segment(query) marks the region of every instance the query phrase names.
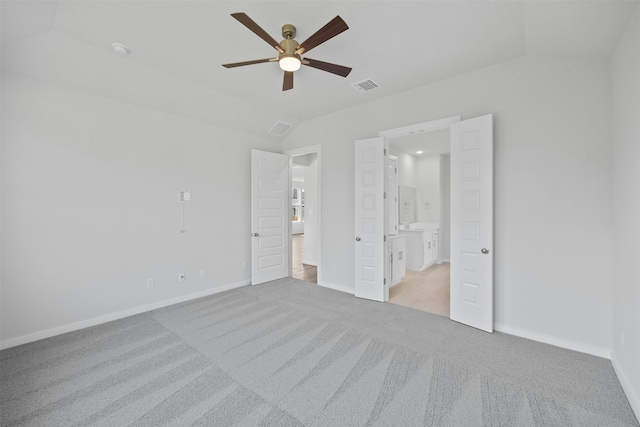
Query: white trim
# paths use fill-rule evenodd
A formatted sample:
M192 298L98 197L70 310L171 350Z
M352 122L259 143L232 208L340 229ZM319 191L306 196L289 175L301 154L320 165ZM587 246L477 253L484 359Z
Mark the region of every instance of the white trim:
M251 284L249 279L229 284L228 284L198 292L133 308L126 310L97 317L49 329L42 331L5 340L0 342L0 349L5 349L70 332L90 327L131 316L183 302L215 294Z
M343 285L341 285L330 283L325 282L322 284L317 284L320 286L342 292L352 295L356 295L354 293L354 289L348 288Z
M453 123L461 121L461 115L449 117L407 126L380 131L378 135L384 137L391 139L412 134L418 132L427 132L447 128Z
M292 157L295 156L316 153L317 170L316 174L317 192L317 208L316 206L318 246L316 267L317 265L317 284L323 286L322 277L321 265L322 251L322 194L321 187L322 181L321 144L314 145L285 151L283 153L289 155L290 159L289 163L290 167L289 179L289 183L292 183L291 171ZM292 277L292 256L290 251L289 257L290 275ZM290 240L290 248L292 239L291 228L292 226L289 220ZM289 185L289 191L291 194L291 185Z
M317 267L317 262L313 261L311 261L303 259L302 263L306 265L315 266Z
M321 148L321 144L316 144L318 145L315 145L289 150L284 151L284 154L288 154L290 156L295 156L309 154L317 152L320 152Z
M611 361L615 372L632 409L639 420L640 420L640 397L636 395L628 379L618 361L615 355L615 352L611 351Z
M584 353L608 359L611 359L611 350L604 348L590 345L557 337L512 327L505 325L494 324L494 330L508 334L552 345L559 347Z

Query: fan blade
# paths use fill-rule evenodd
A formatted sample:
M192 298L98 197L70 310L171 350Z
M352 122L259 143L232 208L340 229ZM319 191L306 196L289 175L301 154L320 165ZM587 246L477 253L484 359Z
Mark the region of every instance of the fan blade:
M285 91L288 90L293 89L293 79L294 73L292 72L286 71L284 72L283 89L281 90Z
M347 67L335 64L325 62L308 58L304 58L302 64L318 69L338 75L343 77L347 77L352 70L352 68Z
M234 13L230 15L233 17L265 41L271 46L277 50L282 53L282 48L280 47L278 42L274 39L264 30L247 15L244 13Z
M339 16L336 17L298 46L298 53L306 52L334 37L349 28L342 18Z
M233 63L223 64L221 65L227 68L232 68L242 66L268 62L274 62L278 60L277 58L265 58L267 59L263 59L248 61Z

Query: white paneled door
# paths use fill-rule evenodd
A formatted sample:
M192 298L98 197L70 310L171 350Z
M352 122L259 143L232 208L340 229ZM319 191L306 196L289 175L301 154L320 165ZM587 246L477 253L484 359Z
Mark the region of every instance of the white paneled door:
M252 191L251 202L252 224L252 284L255 285L289 276L289 248L290 198L288 181L289 173L289 159L287 155L256 150L252 150Z
M451 260L450 315L451 319L488 332L493 332L493 145L492 114L451 124Z
M379 137L355 141L355 268L355 296L378 301L385 301L384 237L385 232L384 223L385 214L384 209L385 167L385 147L384 138Z

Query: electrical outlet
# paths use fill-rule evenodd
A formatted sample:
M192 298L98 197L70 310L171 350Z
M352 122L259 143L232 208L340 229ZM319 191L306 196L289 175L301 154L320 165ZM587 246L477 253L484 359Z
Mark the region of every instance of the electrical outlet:
M185 275L184 273L180 273L179 276L178 281L181 282L185 281L186 279Z
M146 281L146 288L153 288L154 286L154 279L152 278L148 278Z
M247 267L247 263L246 261L242 261L241 266L242 269L246 269Z
M200 277L202 278L206 277L206 270L204 269L200 269Z

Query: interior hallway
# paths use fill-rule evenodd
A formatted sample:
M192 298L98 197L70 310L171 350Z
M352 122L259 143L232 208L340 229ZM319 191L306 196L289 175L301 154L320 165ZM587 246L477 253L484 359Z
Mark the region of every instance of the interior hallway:
M304 242L304 234L294 234L292 237L292 277L313 283L317 283L317 267L311 265L303 264Z
M420 272L410 270L406 270L406 275L399 283L390 288L389 293L389 301L392 303L447 317L450 316L450 263L442 263L440 264L435 264Z

